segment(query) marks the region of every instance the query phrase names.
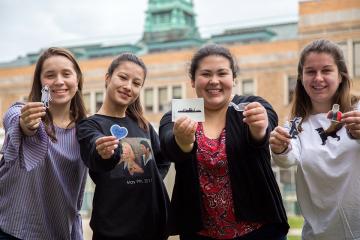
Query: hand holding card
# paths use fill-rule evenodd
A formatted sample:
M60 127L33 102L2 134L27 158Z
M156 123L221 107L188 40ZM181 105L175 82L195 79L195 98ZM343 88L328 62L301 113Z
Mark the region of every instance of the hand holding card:
M110 130L111 134L117 138L119 140L120 140L126 137L128 133L128 132L127 128L123 127L118 126L120 125L115 124L111 126Z
M182 116L186 116L193 120L197 122L203 122L205 121L204 110L204 102L203 98L197 98L195 99L173 99L172 102L172 121L175 122L178 118Z

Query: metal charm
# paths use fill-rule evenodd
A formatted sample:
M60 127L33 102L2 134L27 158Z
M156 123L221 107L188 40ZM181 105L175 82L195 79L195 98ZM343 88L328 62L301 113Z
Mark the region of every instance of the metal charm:
M47 109L48 107L49 109L49 102L52 100L49 87L47 85L43 86L43 87L41 91L41 101Z

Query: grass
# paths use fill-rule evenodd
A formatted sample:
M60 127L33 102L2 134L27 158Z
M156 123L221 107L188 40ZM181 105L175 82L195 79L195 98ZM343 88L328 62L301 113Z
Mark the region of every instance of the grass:
M301 229L303 225L304 220L302 216L289 216L288 218L288 222L290 226L290 229ZM288 235L287 238L287 240L301 240L301 236L296 236Z
M302 216L289 216L288 218L288 222L290 226L290 228L302 228L304 220Z
M301 236L287 236L287 240L301 240Z

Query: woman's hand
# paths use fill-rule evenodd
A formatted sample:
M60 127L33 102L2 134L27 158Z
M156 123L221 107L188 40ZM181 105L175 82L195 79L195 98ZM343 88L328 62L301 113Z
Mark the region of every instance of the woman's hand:
M103 159L107 159L111 158L114 153L115 149L118 147L119 141L116 137L112 136L104 136L106 137L102 137L98 138L95 142L96 146L96 149L98 153L102 158Z
M343 114L341 120L341 122L345 124L345 127L351 136L356 139L360 139L360 111L358 111L354 110L356 111L352 111L344 113Z
M193 143L195 142L195 134L197 127L197 122L196 122L185 116L184 116L182 117L181 117L175 121L173 129L173 133L175 137L175 139L179 147L185 152L189 152L191 151L193 147Z
M280 126L277 126L270 134L270 138L269 140L271 151L276 154L278 154L282 153L286 151L290 143L290 135L286 129Z
M252 136L255 140L260 141L265 137L267 128L268 126L268 118L266 110L260 103L256 102L252 102L245 106L245 109L243 113L244 118L243 121L249 125L250 131Z
M30 102L26 104L21 108L20 122L20 126L22 130L25 135L30 136L35 135L36 131L40 125L41 119L46 113L46 109L43 104L44 103L38 102Z

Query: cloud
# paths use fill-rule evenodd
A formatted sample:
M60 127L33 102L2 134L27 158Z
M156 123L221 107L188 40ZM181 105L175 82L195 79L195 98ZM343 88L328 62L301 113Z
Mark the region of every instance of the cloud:
M134 43L141 38L144 27L145 15L148 0L46 0L27 1L19 0L0 0L0 34L1 38L0 51L0 62L13 60L16 56L38 51L42 48L55 45L64 46L71 46L88 42L100 42L105 41L123 43ZM248 19L263 19L270 16L289 15L296 15L297 5L297 0L277 0L273 1L263 0L221 0L221 4L218 0L194 0L195 11L197 15L197 24L203 37L207 37L211 34L222 32L226 28L236 27L252 21Z
M197 15L197 24L201 33L202 33L203 37L207 37L211 34L223 32L224 29L235 28L243 26L251 26L259 24L267 23L270 21L293 18L297 16L298 5L297 0L277 0L273 1L263 0L253 0L249 1L237 0L221 0L221 5L219 5L219 1L206 1L206 5L202 0L195 1L194 4L195 11Z

